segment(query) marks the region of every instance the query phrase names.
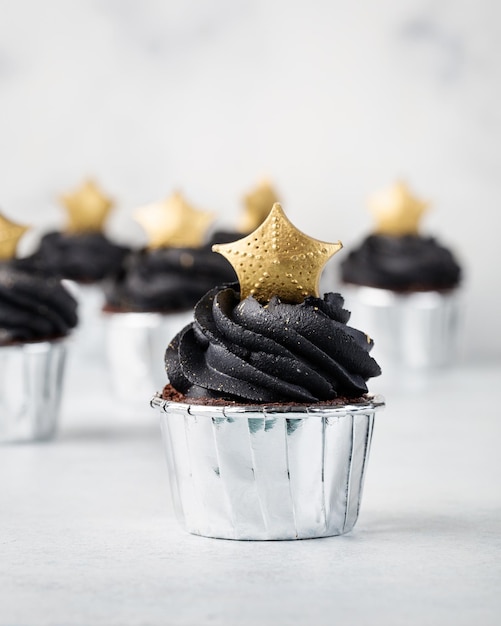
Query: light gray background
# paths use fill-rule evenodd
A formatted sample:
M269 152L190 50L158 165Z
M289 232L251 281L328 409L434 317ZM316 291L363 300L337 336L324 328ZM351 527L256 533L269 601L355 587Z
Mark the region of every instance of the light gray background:
M134 206L160 198L179 186L196 205L218 211L222 225L235 224L243 195L264 173L275 181L291 219L303 230L318 238L343 241L347 248L368 232L372 221L365 207L367 196L401 176L434 205L424 223L424 230L438 235L455 250L465 265L467 317L462 341L463 359L490 359L501 354L499 278L499 227L501 115L500 96L501 6L496 0L388 0L288 2L284 0L145 1L115 0L0 0L0 206L10 217L43 228L62 223L62 213L55 200L58 193L76 185L85 175L94 175L117 200L118 208L109 229L117 237L133 240L141 235L129 219Z

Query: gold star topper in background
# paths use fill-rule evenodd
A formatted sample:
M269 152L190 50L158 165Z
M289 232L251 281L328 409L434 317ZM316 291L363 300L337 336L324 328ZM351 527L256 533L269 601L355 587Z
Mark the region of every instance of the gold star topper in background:
M215 217L214 213L196 209L186 202L181 193L177 192L164 201L155 203L139 208L134 215L134 219L143 227L149 239L148 248L153 249L163 247L200 247L204 243L207 231Z
M236 271L240 284L240 296L242 300L251 295L263 304L268 303L275 294L284 302L301 303L308 295L319 296L319 283L322 270L327 261L342 248L341 242L327 243L311 238L300 231L289 221L279 203L275 203L266 219L253 233L233 243L214 245L212 249L228 259Z
M245 208L238 227L239 231L243 233L248 233L256 229L267 217L274 203L280 201L269 180L263 179L255 189L244 197L244 202Z
M413 196L408 187L404 182L399 181L388 189L379 193L372 195L369 199L369 207L376 219L376 224L375 233L380 234L394 236L417 235L419 230L420 221L424 212L428 209L428 204Z
M7 260L15 257L18 243L23 234L30 228L28 227L17 224L9 220L0 213L0 260Z
M79 233L98 232L102 232L109 212L113 204L112 200L101 191L94 181L87 179L78 189L72 193L61 196L61 201L66 209L69 222L67 228L67 232L74 234Z

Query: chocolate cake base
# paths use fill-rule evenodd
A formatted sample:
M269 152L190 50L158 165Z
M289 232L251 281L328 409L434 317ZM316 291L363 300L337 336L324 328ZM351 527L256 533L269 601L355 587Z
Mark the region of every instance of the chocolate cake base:
M263 406L311 406L312 402L299 403L301 402L272 402L260 403L252 401L220 399L207 397L203 398L196 398L189 397L179 392L172 385L168 384L162 389L162 399L167 401L183 403L194 405L219 406L258 406L261 404ZM340 396L333 399L318 401L318 404L324 406L342 406L348 404L353 405L365 403L372 397L367 394L354 398L349 398L345 396Z

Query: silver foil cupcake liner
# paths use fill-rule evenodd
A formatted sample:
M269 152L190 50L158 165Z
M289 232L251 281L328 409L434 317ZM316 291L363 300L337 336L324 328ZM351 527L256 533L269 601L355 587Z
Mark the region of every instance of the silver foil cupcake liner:
M65 366L66 348L65 340L30 343L0 348L0 443L50 440L54 435L57 427L62 390L63 375Z
M113 392L118 399L143 406L151 396L155 389L160 389L168 382L164 365L164 356L167 345L177 333L193 320L193 311L169 314L151 313L105 313L105 343L108 366Z
M78 304L78 325L72 334L72 353L76 361L83 360L93 363L97 361L104 363L105 359L104 342L104 326L102 309L105 302L104 292L100 283L90 284L81 284L71 280L65 279L63 283L75 298Z
M432 291L401 294L387 290L368 287L343 287L345 306L351 312L350 325L362 329L375 339L374 355L385 372L387 366L396 368L423 369L445 366L451 363L456 356L461 303L459 290L441 293Z
M344 534L352 529L358 517L373 428L375 411L384 406L383 398L375 398L361 404L338 406L285 407L281 406L237 406L225 407L193 405L165 401L157 394L150 404L163 412L161 423L174 504L179 518L189 533L210 537L243 540L282 540L314 538Z

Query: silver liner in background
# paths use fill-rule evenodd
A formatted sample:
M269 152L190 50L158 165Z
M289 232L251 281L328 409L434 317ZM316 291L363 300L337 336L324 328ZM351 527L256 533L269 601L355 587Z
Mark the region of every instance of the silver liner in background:
M52 340L0 347L0 443L42 441L51 439L56 434L62 391L62 386L66 355L66 339Z
M456 289L448 292L433 291L409 293L399 293L384 289L347 285L342 285L342 292L345 299L345 308L351 311L350 325L356 328L363 328L368 335L376 339L373 355L382 366L384 372L388 372L387 367L393 368L426 369L446 366L452 363L457 354L457 346L461 303L460 290Z
M375 411L385 406L382 398L372 398L361 404L337 406L230 406L224 407L166 402L157 394L150 403L163 413L161 422L174 504L179 518L190 533L211 537L244 540L276 540L313 538L344 534L353 529L358 516L373 427Z
M118 399L130 403L136 403L144 406L156 388L160 389L168 383L164 363L165 351L170 341L188 324L193 320L193 310L183 312L167 314L145 312L141 313L128 312L104 313L105 343L106 355L113 392Z
M105 298L102 286L100 282L84 284L64 278L63 284L78 302L78 324L72 333L71 342L72 361L79 362L83 360L87 363L104 363L105 355L103 347L104 343L104 329L102 309L105 302Z

